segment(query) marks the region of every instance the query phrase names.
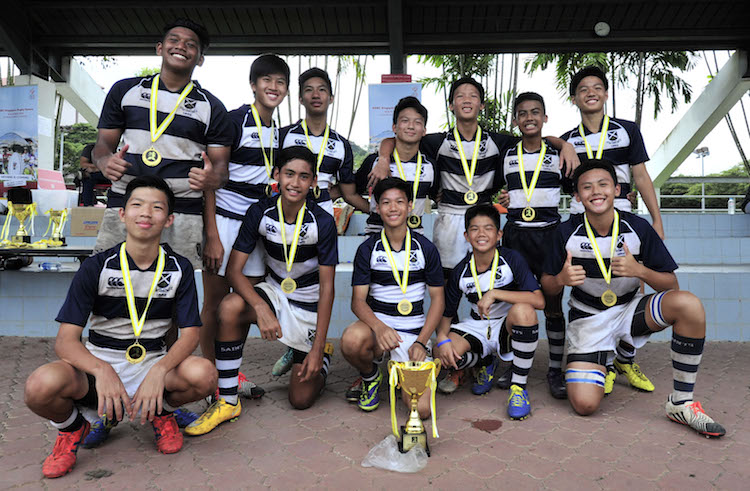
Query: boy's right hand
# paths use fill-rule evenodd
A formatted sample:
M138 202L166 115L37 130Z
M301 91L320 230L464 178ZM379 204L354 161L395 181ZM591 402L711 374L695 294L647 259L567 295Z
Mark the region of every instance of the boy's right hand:
M572 265L572 253L568 250L566 260L561 271L557 276L560 283L566 286L578 286L584 283L586 276L583 266L579 265Z
M257 323L263 340L275 341L282 337L282 331L278 320L267 304L264 303L255 309L257 316Z
M129 147L130 146L126 144L117 152L104 159L104 163L100 168L104 176L112 182L118 181L123 176L125 172L131 164L125 160L125 156Z
M98 397L98 414L101 418L106 414L109 419L115 417L117 421L121 421L123 417L123 407L130 409L131 407L130 399L121 380L110 364L105 364L101 371L94 374L95 380L95 387ZM132 415L129 415L132 420Z
M224 248L218 236L206 238L206 243L203 249L203 263L207 271L212 274L217 274L221 266L224 254Z
M384 351L389 351L398 347L404 340L399 335L397 331L385 325L383 325L374 330L376 338L376 341L380 349Z
M509 193L508 193L507 189L503 188L500 192L498 196L498 204L499 204L507 209L509 207L510 203Z
M452 342L448 342L436 348L437 353L437 357L441 360L442 365L445 367L450 367L457 370L458 369L457 364L461 357L454 350ZM443 340L438 339L438 344Z

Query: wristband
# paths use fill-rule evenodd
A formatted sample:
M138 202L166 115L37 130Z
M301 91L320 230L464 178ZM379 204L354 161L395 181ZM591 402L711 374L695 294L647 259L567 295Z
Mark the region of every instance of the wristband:
M418 344L423 347L425 351L429 351L426 345L423 343L417 340L413 343L416 344Z
M449 343L453 341L450 339L446 339L437 344L437 347L439 347L447 343Z

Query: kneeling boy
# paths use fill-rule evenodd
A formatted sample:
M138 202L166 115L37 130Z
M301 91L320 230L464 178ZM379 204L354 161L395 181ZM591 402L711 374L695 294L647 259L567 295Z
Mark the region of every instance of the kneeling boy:
M606 357L621 340L639 349L645 344L650 334L672 326L671 353L674 383L666 404L668 419L689 426L704 435L718 437L725 434L724 428L706 415L699 402L693 400L693 392L705 340L705 312L699 299L689 292L680 291L676 275L677 265L656 232L647 221L633 214L614 209L614 201L620 192L613 164L605 159L584 161L575 171L573 177L576 198L585 208L584 214L574 215L558 227L546 261L542 280L545 290L555 294L565 286L571 286L566 377L569 401L577 414L588 415L597 410L604 396ZM658 293L645 295L638 293L641 280Z
M531 408L525 387L538 341L538 321L535 309L544 309L544 298L538 283L520 253L498 245L502 235L499 212L491 205L482 203L467 210L465 217L465 237L473 249L453 270L446 285L446 308L437 333L437 353L444 366L459 370L481 364L471 391L478 396L491 390L496 366L495 353L502 354L513 351L513 369L508 404L508 414L513 419L525 419L530 414ZM462 294L466 294L471 307L471 319L452 325Z
M390 352L391 360L400 362L411 361L424 361L430 357L430 339L438 324L444 307L443 277L439 254L435 246L421 234L409 230L407 220L412 209L412 190L410 184L398 178L389 177L379 182L373 191L378 213L382 219L383 229L379 234L373 235L360 245L355 256L353 279L352 310L359 319L344 331L341 346L344 357L362 374L362 388L358 404L362 410L371 411L377 408L380 402L378 391L382 378L379 363L386 352ZM419 401L418 410L422 418L430 417L428 390ZM423 305L428 286L431 304L426 316ZM408 405L410 399L404 393L404 401Z
M333 346L325 342L333 305L335 267L338 262L336 228L333 217L307 196L310 189L316 185L316 159L307 147L291 147L280 151L272 177L278 181L280 195L254 203L247 211L229 259L226 274L234 291L225 297L219 308L219 325L215 345L216 366L219 372L219 397L201 416L184 430L188 435L201 435L207 433L223 422L236 419L242 413L238 397L238 373L242 360L242 352L251 324L256 323L264 340L278 340L293 350L293 364L288 397L292 407L304 410L312 405L324 387ZM264 281L254 286L242 271L249 256L261 240L266 252L269 272Z
M190 355L198 345L200 322L193 268L187 259L174 253L168 245L160 245L161 231L173 224L174 195L164 180L155 176L143 176L132 180L127 186L120 215L127 233L125 242L85 260L73 281L64 304L56 320L61 323L55 346L60 360L44 365L33 372L26 382L25 399L27 406L35 413L50 420L59 432L52 454L43 462L42 471L46 478L60 477L70 472L75 464L77 449L91 427L78 408L97 408L99 415L121 420L125 412L132 421L140 414L141 425L150 420L153 426L158 450L163 453L175 453L182 448L183 439L172 412L182 404L202 399L214 391L217 381L217 372L208 360ZM171 325L173 314L182 334L168 351L165 347L164 336ZM88 343L82 343L80 337L91 313Z

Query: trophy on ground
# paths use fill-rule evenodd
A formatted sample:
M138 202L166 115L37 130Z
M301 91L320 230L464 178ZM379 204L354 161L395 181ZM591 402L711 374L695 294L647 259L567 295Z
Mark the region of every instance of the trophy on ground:
M9 233L9 229L11 218L13 215L19 220L19 228L11 238L9 242L16 247L31 243L31 237L25 226L25 222L27 218L35 213L35 207L32 200L31 190L24 188L13 188L8 191L8 215L4 224L2 234L2 238L4 243L8 242L7 237Z
M436 377L440 370L440 360L421 362L412 361L402 362L389 361L389 372L390 395L391 405L391 417L393 433L398 440L399 450L404 454L417 445L422 447L429 457L430 454L426 432L418 411L418 401L420 397L427 389L431 389L430 404L432 422L433 438L439 438L436 423L435 396L436 388ZM398 387L410 395L410 414L406 425L400 427L402 431L399 433L395 410L397 397L395 392Z

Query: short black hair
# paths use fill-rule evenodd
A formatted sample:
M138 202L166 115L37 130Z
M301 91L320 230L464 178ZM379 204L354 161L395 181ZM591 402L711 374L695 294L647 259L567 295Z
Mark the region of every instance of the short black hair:
M424 120L425 126L427 122L428 112L427 110L416 97L411 96L407 96L399 100L393 111L393 124L395 125L399 116L400 112L408 108L412 108L418 112L418 113Z
M615 185L617 185L618 181L614 167L614 163L610 160L605 158L601 159L591 159L586 158L581 159L581 163L574 171L571 177L573 184L573 188L577 193L578 189L578 182L581 176L586 172L596 169L602 169L608 172L611 176Z
M305 146L292 146L282 149L279 153L274 165L280 170L289 162L296 159L300 159L309 163L313 176L317 174L317 160L315 155Z
M332 84L329 76L327 72L322 69L315 67L313 67L301 73L298 78L299 86L300 98L302 95L304 85L309 79L317 77L324 80L328 87L329 93L333 96Z
M169 214L172 214L175 206L175 195L165 180L158 176L154 175L146 175L142 176L138 176L128 183L124 197L124 207L126 207L129 199L134 190L143 187L154 188L163 192L167 198L168 210Z
M413 201L412 190L410 185L405 181L399 178L393 177L388 177L378 182L374 188L373 193L376 203L379 203L382 196L388 189L398 189L403 191L409 201Z
M572 77L569 90L570 96L574 96L578 86L583 79L589 76L593 76L602 80L605 90L608 90L608 80L604 70L600 66L594 65L590 65L580 70Z
M473 206L466 211L465 216L465 230L468 231L471 221L478 216L487 216L493 221L497 229L500 230L500 215L497 209L493 205L486 203L482 203Z
M274 54L266 53L268 54L263 54L254 60L251 66L249 77L250 82L255 84L259 78L269 75L276 74L283 75L288 83L290 76L290 70L288 64L281 58Z
M210 44L210 38L207 29L202 25L186 18L179 18L164 26L162 33L162 43L168 33L172 28L181 27L186 28L192 31L198 36L200 44L200 50L201 54L205 53Z
M517 96L514 103L513 112L513 117L515 117L516 111L520 104L526 101L536 101L540 102L543 110L546 115L546 106L543 98L540 94L533 92L523 92Z
M453 82L451 85L448 98L448 103L451 104L453 103L454 94L458 87L465 84L469 84L475 86L479 92L480 96L480 102L484 104L485 96L485 91L482 85L474 79L470 77L463 77Z

